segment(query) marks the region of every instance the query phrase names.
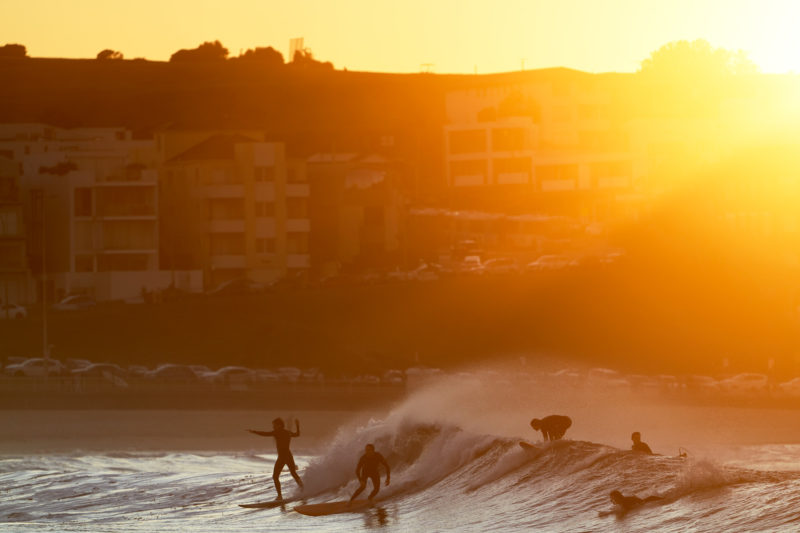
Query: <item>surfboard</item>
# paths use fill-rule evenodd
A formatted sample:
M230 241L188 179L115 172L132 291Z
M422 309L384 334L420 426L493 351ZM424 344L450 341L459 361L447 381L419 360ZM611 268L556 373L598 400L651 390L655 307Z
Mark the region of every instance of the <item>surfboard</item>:
M340 501L317 504L312 504L296 506L294 510L299 513L309 516L322 516L335 514L361 511L371 506L372 502L365 500L356 500L351 503L347 501Z
M519 445L523 450L530 451L536 450L539 449L535 446L527 442L521 441L520 443L519 441Z
M269 509L279 507L293 502L295 500L270 500L272 501L254 503L250 504L239 504L239 506L243 508L254 509Z

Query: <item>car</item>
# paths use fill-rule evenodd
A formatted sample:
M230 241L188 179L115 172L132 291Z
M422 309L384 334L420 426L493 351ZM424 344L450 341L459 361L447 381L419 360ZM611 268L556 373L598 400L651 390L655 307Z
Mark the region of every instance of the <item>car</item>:
M557 270L563 269L575 265L575 261L563 255L542 255L534 261L527 264L525 269L529 272Z
M687 390L694 393L700 393L707 394L719 392L720 388L718 380L710 376L698 375L688 375L685 380Z
M480 256L474 255L468 255L458 264L456 269L459 274L478 275L483 274L485 270Z
M766 392L768 384L768 378L766 375L757 373L742 373L720 381L719 386L722 391L729 394L748 394Z
M40 377L56 375L60 375L66 372L66 367L59 361L54 359L32 358L21 363L8 365L4 369L4 374L16 377Z
M236 366L226 366L214 371L200 374L200 378L204 381L215 384L244 384L248 385L256 382L257 376L253 370L244 367Z
M187 365L175 364L163 364L143 375L148 379L154 380L177 381L196 381L198 377L192 369Z
M0 305L0 319L22 319L28 317L27 309L23 306L16 304L10 303Z
M73 370L83 368L90 366L92 362L86 359L76 358L68 358L63 361L68 370L72 371Z
M206 292L206 296L227 296L264 293L267 289L267 285L253 281L248 278L235 278L221 283L211 290Z
M519 272L519 268L515 260L511 258L494 258L486 261L483 265L485 271L490 274L496 274L500 275L509 274L515 274Z
M435 265L429 264L422 264L414 270L408 273L408 279L411 280L426 282L424 281L437 281L440 277L439 269Z
M80 368L74 369L70 372L73 376L84 377L105 377L106 374L123 378L127 377L128 372L116 364L106 363L96 363Z
M800 397L800 377L798 377L778 385L779 390L783 395L793 397Z
M610 369L602 368L593 368L588 371L586 378L586 385L592 388L601 389L607 391L630 391L631 387L630 381L626 379L618 372Z
M53 305L51 309L58 311L71 311L88 309L96 306L96 301L92 297L85 295L72 295L66 297L59 302Z

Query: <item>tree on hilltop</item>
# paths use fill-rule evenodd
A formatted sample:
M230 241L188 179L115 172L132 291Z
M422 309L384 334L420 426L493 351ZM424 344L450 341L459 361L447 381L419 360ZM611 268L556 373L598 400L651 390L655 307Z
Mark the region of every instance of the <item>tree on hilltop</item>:
M10 44L10 43L0 47L0 58L27 58L27 51L25 45L15 44Z
M753 74L758 72L758 67L743 50L732 51L722 48L714 48L705 40L700 39L690 42L685 40L670 42L651 53L650 57L641 62L640 73L646 75L687 79L710 78L717 78L730 75Z
M228 58L229 51L218 40L213 42L205 42L193 49L181 49L171 55L170 62L193 61L199 61L203 62L212 61L223 61Z
M257 47L254 49L249 49L243 53L242 53L236 58L232 58L238 60L257 61L266 65L279 66L284 64L284 59L283 55L272 47Z
M123 60L123 53L109 49L105 49L97 54L96 59L99 60Z
M294 67L304 69L333 70L335 66L330 62L322 62L314 59L310 50L307 49L303 50L296 50L294 56L290 65Z

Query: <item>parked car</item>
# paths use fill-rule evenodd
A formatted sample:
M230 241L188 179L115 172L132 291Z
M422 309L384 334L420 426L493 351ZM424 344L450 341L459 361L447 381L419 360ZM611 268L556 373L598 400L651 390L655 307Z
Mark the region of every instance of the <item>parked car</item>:
M466 274L482 274L484 270L483 264L480 256L474 255L468 255L462 260L457 269L459 273Z
M197 380L197 376L193 370L187 365L175 364L163 364L158 367L148 372L145 376L146 378L154 380L195 381Z
M565 256L559 255L542 255L534 261L527 264L526 269L529 272L556 270L567 268L576 264L575 260L573 260Z
M783 394L787 396L794 397L800 397L800 376L789 381L782 383L778 384L779 391Z
M93 363L90 360L78 358L68 358L63 361L68 370L72 371L73 370L88 367Z
M28 314L27 309L23 306L16 304L10 303L0 305L0 319L19 319L26 318Z
M408 273L408 279L416 281L437 281L440 277L440 270L437 266L430 264L423 264L412 271Z
M257 380L256 373L252 370L244 367L236 366L226 366L214 371L201 374L200 378L204 381L215 384L240 384L249 385L254 384Z
M78 368L71 371L72 376L85 377L103 377L107 374L123 378L128 377L128 372L116 364L106 363L94 363L82 368Z
M586 378L586 385L592 387L606 391L629 391L631 388L631 383L618 372L610 369L602 368L593 368L588 371Z
M92 297L85 295L72 295L66 297L59 302L53 305L51 309L58 311L71 311L88 309L96 306L96 301Z
M485 271L489 274L499 274L497 275L514 274L519 273L519 267L514 259L510 258L494 258L486 261L483 265Z
M766 392L768 383L768 378L765 374L751 373L744 373L730 377L719 382L719 386L722 391L731 394L748 394Z
M60 375L66 372L66 367L59 361L54 359L32 358L18 364L10 364L4 368L4 374L17 377L43 377L49 375Z
M236 295L257 294L267 291L267 286L261 283L256 282L246 278L237 278L235 279L226 281L221 283L214 288L206 292L206 296L229 296Z
M688 375L685 380L687 389L689 392L700 393L714 393L719 392L720 388L718 380L710 376L696 375Z

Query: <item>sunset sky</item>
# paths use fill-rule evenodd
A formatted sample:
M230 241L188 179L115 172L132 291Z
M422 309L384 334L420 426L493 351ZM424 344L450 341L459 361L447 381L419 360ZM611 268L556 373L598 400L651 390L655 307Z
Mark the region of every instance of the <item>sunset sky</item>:
M121 51L126 58L144 57L153 60L167 60L176 49L195 47L205 40L219 40L235 55L247 48L272 45L287 57L289 38L302 37L315 56L351 70L417 72L423 64L433 64L433 72L484 73L521 69L563 66L592 72L635 71L641 60L662 45L672 40L705 38L714 46L745 50L764 72L800 71L800 34L795 25L800 16L800 2L785 0L524 0L487 1L483 0L303 0L234 0L227 2L200 0L148 0L126 1L90 0L0 0L0 35L4 42L25 44L31 57L93 57L105 47Z

